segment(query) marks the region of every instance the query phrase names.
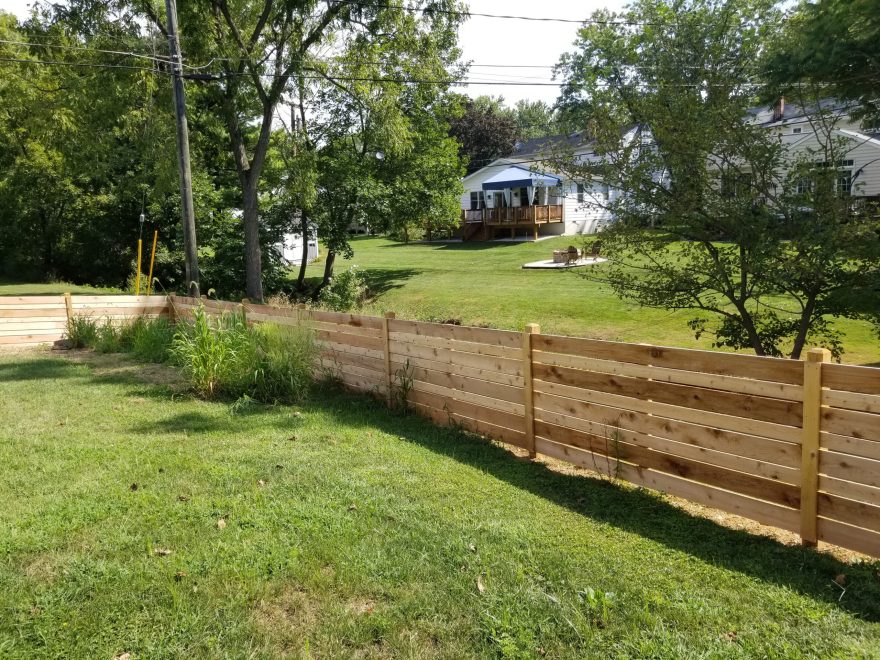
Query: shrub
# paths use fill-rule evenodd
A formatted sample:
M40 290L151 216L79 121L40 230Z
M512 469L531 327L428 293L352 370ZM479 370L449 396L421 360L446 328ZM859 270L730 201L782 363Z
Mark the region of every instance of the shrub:
M124 325L114 324L111 319L106 319L101 325L97 325L95 341L92 346L97 352L104 353L115 353L124 351Z
M312 372L316 349L312 333L306 327L278 326L270 324L249 328L242 313L225 313L215 320L209 317L202 308L198 308L191 322L179 324L172 343L171 354L196 392L207 398L225 396L234 398L249 397L262 402L294 401L302 398L307 392L312 380Z
M319 301L322 306L334 311L347 311L359 308L367 297L368 289L366 278L362 272L355 265L335 276L330 285L322 290L319 296Z
M72 316L68 319L66 328L67 340L70 348L76 349L90 347L94 346L98 335L98 326L96 321L90 316Z

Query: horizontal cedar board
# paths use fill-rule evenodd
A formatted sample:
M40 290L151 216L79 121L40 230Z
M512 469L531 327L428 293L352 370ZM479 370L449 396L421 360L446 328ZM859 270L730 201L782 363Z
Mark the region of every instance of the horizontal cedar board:
M489 408L461 400L455 400L427 392L411 390L408 394L409 401L434 408L477 420L517 431L524 432L524 416Z
M784 359L637 344L632 344L550 335L539 335L534 338L533 349L550 352L571 354L600 359L709 373L800 385L803 380L803 366L801 362Z
M309 318L315 321L331 323L342 325L348 325L354 327L362 327L382 330L383 326L382 318L362 315L355 315L347 313L323 311L317 310L304 310Z
M384 338L381 330L350 325L324 322L311 320L306 320L303 324L316 330L322 330L341 333L347 335L374 338L384 342Z
M541 351L533 351L533 362L541 364L564 367L638 378L649 378L655 381L681 384L726 391L796 401L803 401L803 386L730 376L652 366L585 357L577 355L552 353Z
M348 344L338 343L324 340L319 342L319 349L325 352L330 351L337 353L354 354L384 360L384 353L380 350L371 349L354 346Z
M385 390L384 383L379 383L375 380L342 372L335 374L335 377L349 388L363 392L382 394Z
M334 361L373 370L385 374L385 365L384 360L377 358L331 350L332 351L321 351L322 358L330 362Z
M408 371L412 379L429 383L519 404L524 404L524 389L500 384L441 371L437 371L411 365L407 369L406 365L395 361L392 365L393 374L400 370Z
M880 414L880 395L877 395L822 389L822 404L830 407L834 407L878 414Z
M862 439L822 432L820 435L820 445L822 448L846 454L880 460L880 443L870 440L864 440Z
M819 517L817 523L818 538L822 541L876 557L880 557L880 533L841 522Z
M875 441L880 441L880 415L836 408L822 408L821 417L821 430L840 435Z
M392 358L399 367L403 367L406 363L410 366L416 366L437 371L445 372L520 388L524 387L524 377L507 374L492 370L445 362L439 362L432 360L410 356L402 356L392 355Z
M151 306L111 307L98 307L74 309L74 316L89 316L96 319L106 316L125 316L158 315L167 314L169 310L166 305L153 305Z
M868 394L880 395L880 369L877 368L827 363L822 365L822 385L831 389Z
M707 427L703 425L672 420L644 413L578 401L541 392L534 392L535 418L542 418L545 412L560 414L576 419L581 419L665 438L698 447L791 468L798 468L801 464L801 449L799 445L747 434Z
M412 390L434 394L447 399L467 402L493 410L498 410L521 416L525 414L525 409L523 403L514 403L464 391L415 379L411 383Z
M327 370L323 373L338 377L349 376L357 378L366 383L370 383L373 385L385 386L385 380L383 375L373 371L354 366L337 364L321 365Z
M437 362L455 364L482 369L490 370L521 377L523 376L523 361L491 356L486 356L470 353L464 353L443 349L398 342L389 342L390 353L402 357L404 362L409 357L421 358Z
M384 351L385 347L384 341L379 338L369 337L365 337L333 331L321 330L315 330L315 337L320 341L326 341L355 347L364 348L380 351Z
M142 302L157 304L166 302L166 297L162 295L151 296L117 295L77 295L70 296L73 303L83 303ZM46 296L0 296L0 305L30 305L39 306L43 304L65 304L65 295L48 295Z
M537 364L533 368L534 378L549 382L647 400L743 417L793 426L801 426L801 403L695 387L568 368Z
M522 349L496 345L462 341L450 339L396 332L389 332L389 336L392 341L404 343L409 343L422 346L447 349L459 352L473 353L484 355L502 357L519 360L523 360Z
M880 506L853 500L819 491L818 498L818 516L839 521L875 531L880 531Z
M678 442L674 439L612 427L602 423L539 410L536 414L536 423L545 423L589 434L600 438L627 443L673 456L697 461L733 470L792 485L800 485L801 477L799 469L756 460L752 458L724 452L686 443Z
M248 314L256 314L274 317L294 318L295 319L300 317L303 310L298 310L292 307L277 307L266 305L249 303L242 303Z
M598 436L551 424L535 421L535 434L560 444L572 446L609 457L612 461L618 459L636 466L674 475L705 484L787 506L797 508L800 503L800 488L796 486L694 460L669 455L659 451L621 441L616 442L611 438Z
M491 424L456 413L452 413L417 403L411 401L410 406L418 413L431 419L439 425L448 426L452 422L470 432L520 447L524 447L526 440L523 432Z
M821 450L819 464L819 472L836 478L880 488L880 461L826 450Z
M617 476L624 481L686 499L696 503L752 519L762 523L797 532L800 524L800 515L798 510L699 483L680 477L621 463L617 470ZM536 449L539 453L570 462L588 469L594 469L594 456L591 452L561 445L545 438L535 438Z
M523 340L521 333L509 331L445 324L439 324L389 319L389 332L396 332L431 337L436 337L467 342L504 346L511 348L521 348Z
M541 392L584 402L618 408L624 411L642 412L665 418L694 423L717 429L726 430L800 444L802 437L802 429L752 419L667 404L654 401L649 401L549 382L534 380L533 385L535 392Z
M52 309L37 308L15 309L7 309L0 307L0 319L7 320L50 317L55 318L62 318L66 319L67 314L65 306L63 305Z
M51 318L47 319L43 317L37 317L32 319L16 319L11 322L5 319L0 319L0 330L22 331L28 328L40 329L49 328L66 328L67 322L66 318L62 317Z
M838 495L845 498L880 506L880 488L852 482L820 474L819 477L819 490L834 495Z
M57 335L63 334L65 329L63 328L23 328L15 330L10 330L0 327L0 336L14 337L17 336L34 336Z
M57 333L56 334L46 335L35 335L31 334L6 337L0 337L0 345L34 344L48 343L52 343L63 338L63 334Z
M50 310L64 310L66 314L66 306L63 300L56 303L47 303L39 305L33 305L22 303L0 303L0 311L27 311L33 313L41 313Z

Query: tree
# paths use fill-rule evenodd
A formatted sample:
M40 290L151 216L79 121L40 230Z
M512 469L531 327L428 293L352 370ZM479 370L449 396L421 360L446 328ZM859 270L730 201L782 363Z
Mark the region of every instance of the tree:
M480 97L475 100L463 100L464 110L461 115L451 121L450 134L460 143L460 155L467 160L467 173L471 173L483 167L496 158L508 155L513 151L518 135L518 127L515 119L503 110L503 99L493 99L489 97Z
M876 122L880 117L880 13L875 2L846 0L820 0L816 2L802 1L786 23L782 36L769 43L763 73L768 78L768 95L793 94L804 84L824 89L828 95L859 102L869 121Z
M514 112L519 138L526 139L544 137L560 132L558 124L553 108L542 101L519 100L514 107Z
M651 307L696 310L691 325L697 333L712 332L717 346L752 349L757 354L799 357L807 341L823 341L839 356L842 346L827 317L835 315L860 316L877 312L852 305L851 289L876 296L880 273L876 262L880 252L876 219L835 192L836 169L845 145L834 137L835 115L826 112L815 116L818 133L815 148L800 154L788 150L773 132L749 120L759 55L780 28L780 17L770 0L642 0L621 16L597 12L598 22L580 29L576 51L564 57L559 68L566 78L561 105L596 137L597 158L587 163L560 154L556 165L580 180L599 179L616 191L607 205L618 220L602 239L612 259L603 276L620 296Z

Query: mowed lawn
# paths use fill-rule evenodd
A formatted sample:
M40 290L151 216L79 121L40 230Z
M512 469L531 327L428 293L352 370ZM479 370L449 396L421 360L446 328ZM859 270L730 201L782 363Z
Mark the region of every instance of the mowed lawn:
M64 282L49 282L45 283L21 282L0 279L0 296L27 296L50 295L60 295L67 292L74 294L87 295L119 294L123 293L120 289L111 287L97 287L86 285L77 285Z
M405 244L382 238L371 237L353 239L354 258L337 264L340 269L354 263L369 274L377 296L367 311L395 311L400 318L444 320L458 319L467 324L483 324L504 329L521 329L528 323L539 323L543 332L604 339L710 349L711 337L695 340L686 323L698 314L691 311L672 312L645 308L621 301L607 285L582 277L585 272L601 273L602 265L565 271L522 270L524 263L552 258L552 250L567 247L571 242L581 248L582 237L560 237L533 243L496 242ZM880 341L869 323L839 319L834 325L844 333L844 362L860 364L880 363ZM319 276L323 268L323 260L310 267L310 275Z
M394 416L368 398L321 390L299 407L253 407L195 400L179 389L167 368L140 365L115 357L69 358L36 352L0 356L0 658L94 658L305 657L317 658L866 657L880 656L880 564L845 564L828 555L722 527L709 519L694 517L656 495L518 459L498 446L410 417Z

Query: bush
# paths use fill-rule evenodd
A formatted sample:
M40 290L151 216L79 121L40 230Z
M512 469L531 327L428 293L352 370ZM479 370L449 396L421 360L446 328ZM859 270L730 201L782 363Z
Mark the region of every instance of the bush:
M98 335L98 324L91 316L71 316L67 322L66 334L69 347L74 349L94 346Z
M191 322L179 324L172 343L172 356L195 391L207 398L223 396L235 398L246 396L262 402L293 401L301 399L307 392L312 379L312 372L316 349L312 333L305 327L282 327L269 324L249 328L242 313L225 313L216 319L211 319L202 308L198 308Z
M358 270L357 266L351 266L349 269L334 277L330 285L324 288L319 295L319 301L322 306L334 311L347 311L359 308L367 297L368 289L366 278L362 272Z

